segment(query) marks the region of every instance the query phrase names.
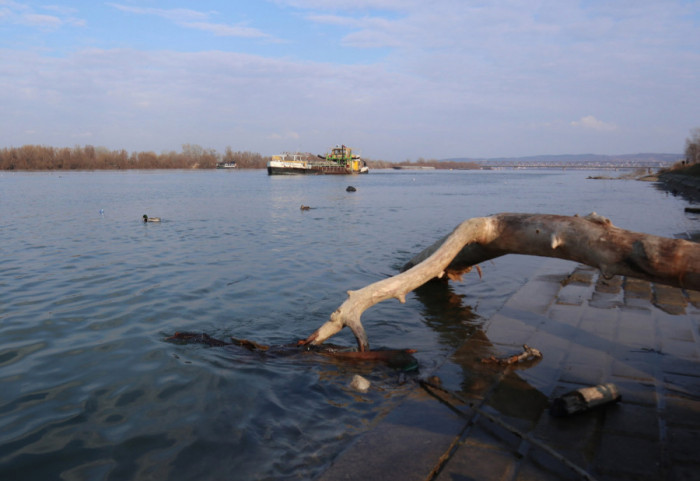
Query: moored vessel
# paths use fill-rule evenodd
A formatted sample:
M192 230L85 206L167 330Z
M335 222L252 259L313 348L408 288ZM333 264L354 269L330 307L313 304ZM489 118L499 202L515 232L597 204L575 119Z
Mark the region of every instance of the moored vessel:
M235 162L219 162L215 165L217 169L230 169L237 168L237 166Z
M285 153L277 155L273 155L271 160L267 163L267 170L269 175L288 175L301 174L324 175L340 175L368 173L369 169L364 161L349 148L344 145L337 145L325 156L319 155L314 157L309 154L293 153Z

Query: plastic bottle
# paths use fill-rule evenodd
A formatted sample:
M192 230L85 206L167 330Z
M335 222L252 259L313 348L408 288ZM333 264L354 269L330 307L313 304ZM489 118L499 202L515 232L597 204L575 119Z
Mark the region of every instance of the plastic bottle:
M554 400L550 409L550 413L555 416L560 416L569 415L588 410L601 405L617 402L622 398L615 384L611 383L606 383L595 386L577 389L566 394Z

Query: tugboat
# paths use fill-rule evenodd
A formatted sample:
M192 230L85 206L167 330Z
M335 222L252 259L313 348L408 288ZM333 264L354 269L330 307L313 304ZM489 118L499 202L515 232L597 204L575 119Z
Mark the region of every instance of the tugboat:
M310 174L315 175L341 175L367 173L369 170L365 161L361 160L360 156L352 153L352 149L343 145L336 145L330 152L324 156L318 154L315 158L308 154L295 154L285 153L278 155L273 155L271 160L267 164L267 170L269 175Z

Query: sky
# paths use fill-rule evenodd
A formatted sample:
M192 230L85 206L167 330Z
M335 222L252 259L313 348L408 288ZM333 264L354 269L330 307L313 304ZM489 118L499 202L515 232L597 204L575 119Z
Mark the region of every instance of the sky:
M30 144L63 147L90 145L128 151L178 151L187 143L223 152L227 147L269 155L285 151L323 153L338 143L352 146L368 159L395 161L462 157L483 158L568 154L682 153L691 130L700 126L700 0L311 0L200 0L196 1L122 0L31 1L0 0L0 148Z

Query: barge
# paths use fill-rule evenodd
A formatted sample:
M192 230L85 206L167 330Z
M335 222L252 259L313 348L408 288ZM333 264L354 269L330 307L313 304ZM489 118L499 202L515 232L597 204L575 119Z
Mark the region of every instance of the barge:
M294 153L296 154L285 153L278 155L273 155L267 166L268 175L294 175L298 174L321 175L340 175L368 173L369 169L359 155L353 154L352 149L343 145L337 145L325 156L319 155L314 157L309 154Z

